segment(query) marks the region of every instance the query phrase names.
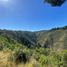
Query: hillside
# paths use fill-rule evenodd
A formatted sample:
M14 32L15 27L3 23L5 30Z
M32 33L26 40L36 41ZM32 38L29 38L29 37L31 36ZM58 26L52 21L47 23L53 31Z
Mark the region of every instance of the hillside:
M37 43L40 44L40 45L46 47L44 48L48 48L48 47L53 49L56 50L63 49L67 49L67 30L59 29L60 30L55 30L51 31L53 30L45 32L42 32L38 33L40 32L36 33L38 37L37 38Z
M66 27L58 28L54 28L50 30L46 30L33 32L27 31L18 31L4 30L0 30L0 40L2 36L3 39L3 37L8 40L9 44L11 40L12 41L14 42L15 41L19 43L24 45L25 46L30 48L39 47L51 48L55 50L63 49L67 49L67 27L65 26Z
M54 28L50 30L45 30L33 32L29 31L20 31L4 30L0 30L0 67L67 67L67 26L60 28Z

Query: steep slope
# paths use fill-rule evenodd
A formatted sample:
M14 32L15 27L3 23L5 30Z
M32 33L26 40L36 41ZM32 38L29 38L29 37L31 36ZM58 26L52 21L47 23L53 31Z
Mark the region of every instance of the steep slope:
M36 41L36 37L35 33L34 33L27 31L17 31L5 30L0 30L0 36L3 37L7 38L9 41L14 40L12 41L17 41L18 43L23 44L28 47L33 47L34 44L35 46Z
M38 37L37 40L38 40L37 43L46 48L48 47L56 50L63 49L67 49L67 30L53 30L55 31L50 31L38 33L39 34L36 33Z
M3 39L5 44L7 42L11 44L12 42L12 44L19 43L29 48L41 47L45 48L49 48L54 50L58 50L67 49L67 26L60 28L54 28L50 30L46 30L33 32L27 31L18 31L4 30L0 30L0 45L2 40L3 42Z

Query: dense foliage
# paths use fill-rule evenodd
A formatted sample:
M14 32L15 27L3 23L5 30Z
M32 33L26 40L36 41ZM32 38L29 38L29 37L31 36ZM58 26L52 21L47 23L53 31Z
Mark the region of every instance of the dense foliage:
M67 0L46 0L44 1L52 5L53 6L60 6Z

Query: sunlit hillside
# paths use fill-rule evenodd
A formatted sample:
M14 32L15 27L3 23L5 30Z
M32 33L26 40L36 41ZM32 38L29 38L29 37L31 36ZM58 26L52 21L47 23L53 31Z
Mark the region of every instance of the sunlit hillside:
M0 67L67 67L67 33L66 35L67 31L67 26L60 28L52 28L54 29L43 31L45 30L41 31L32 32L26 31L18 31L4 30L0 30Z

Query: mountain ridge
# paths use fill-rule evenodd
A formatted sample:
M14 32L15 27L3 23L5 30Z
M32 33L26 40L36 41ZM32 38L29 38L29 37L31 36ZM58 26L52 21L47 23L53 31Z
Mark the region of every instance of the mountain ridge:
M19 31L5 30L0 30L0 37L4 37L14 41L14 40L21 44L22 44L27 47L30 48L41 47L46 48L50 48L54 50L67 49L67 41L66 43L67 39L67 26L63 26L65 27L55 28L53 28L49 30L44 30L32 32L30 31Z

